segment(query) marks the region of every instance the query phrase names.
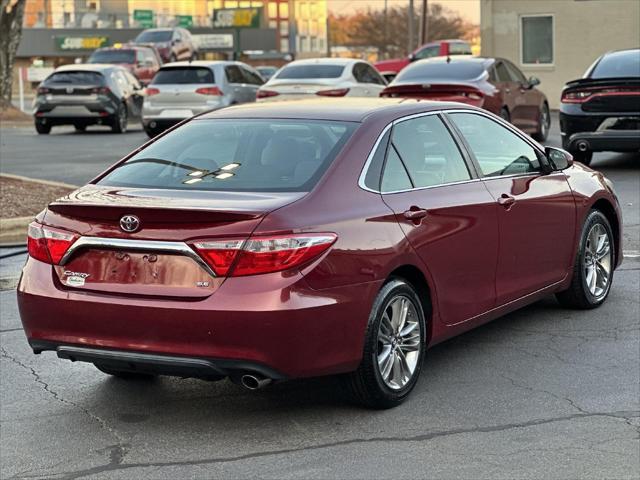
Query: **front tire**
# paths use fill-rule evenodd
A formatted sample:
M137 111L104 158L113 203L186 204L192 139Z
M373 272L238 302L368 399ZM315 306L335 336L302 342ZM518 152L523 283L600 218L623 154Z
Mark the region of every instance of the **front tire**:
M352 396L357 402L371 408L380 409L392 408L402 403L414 388L419 376L425 349L426 327L425 317L421 302L414 288L403 279L395 278L384 285L376 297L370 315L365 338L364 350L362 362L356 371L346 376L346 385Z
M127 129L128 119L128 115L126 107L124 104L120 104L113 120L112 127L111 125L112 132L117 133L125 133Z
M606 217L599 210L591 210L586 219L581 233L579 246L574 265L571 286L565 291L561 292L556 295L562 305L570 308L583 309L591 309L600 306L606 299L610 291L614 270L614 256L615 244L611 227Z
M550 114L549 107L545 102L540 111L539 118L539 122L538 131L532 136L536 141L543 142L547 140L550 129L551 123L551 118Z

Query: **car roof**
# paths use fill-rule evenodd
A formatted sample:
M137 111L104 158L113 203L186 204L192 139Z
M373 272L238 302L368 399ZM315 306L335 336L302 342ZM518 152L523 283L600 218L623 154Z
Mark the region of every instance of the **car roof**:
M88 71L101 72L106 71L112 69L120 69L127 70L122 67L118 65L110 64L70 64L64 65L58 67L54 72L69 71Z
M285 66L294 65L312 65L316 64L323 65L349 65L360 62L369 63L363 60L347 58L315 58L309 59L296 60L289 63Z
M486 57L463 55L453 55L449 56L438 56L419 60L413 63L415 65L419 64L436 63L466 63L481 64L486 67L490 65L495 62L496 58L490 57Z
M209 112L198 117L198 119L239 118L265 118L325 120L361 122L368 119L388 117L390 121L396 118L412 114L453 108L476 109L464 104L453 102L439 102L392 98L363 98L356 98L295 100L277 102L249 103Z
M218 65L240 65L247 66L241 62L218 60L196 60L194 61L183 61L167 63L163 64L160 68L173 67L212 67Z
M173 28L172 27L168 27L164 28L150 28L146 29L139 33L150 32L156 32L169 31L173 31L173 30L178 27Z

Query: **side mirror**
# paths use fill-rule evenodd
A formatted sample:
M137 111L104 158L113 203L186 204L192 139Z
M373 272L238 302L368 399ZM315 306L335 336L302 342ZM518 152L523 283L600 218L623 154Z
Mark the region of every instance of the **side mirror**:
M414 53L410 53L408 56L408 58L409 62L413 62L413 61L417 60L416 55Z
M541 82L538 77L532 76L528 79L528 87L531 88L532 88L540 84Z
M555 171L560 171L568 168L573 165L573 156L568 152L562 149L553 147L545 147L545 157L549 160L551 168Z

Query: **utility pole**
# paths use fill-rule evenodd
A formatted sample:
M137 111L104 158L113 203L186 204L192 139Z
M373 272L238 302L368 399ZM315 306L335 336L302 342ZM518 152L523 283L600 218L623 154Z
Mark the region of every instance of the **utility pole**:
M428 37L428 23L427 19L428 15L428 0L422 0L421 22L420 31L420 45L427 43Z
M414 0L409 0L408 23L408 54L412 53L414 49L414 14L415 16L414 7Z
M388 0L384 0L384 25L383 34L384 54L383 58L386 59L388 58Z

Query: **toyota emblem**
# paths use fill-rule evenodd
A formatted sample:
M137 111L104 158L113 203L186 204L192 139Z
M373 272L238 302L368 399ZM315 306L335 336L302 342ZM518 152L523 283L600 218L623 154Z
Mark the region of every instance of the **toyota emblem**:
M134 215L124 215L120 220L120 227L123 231L128 233L132 233L138 230L140 226L140 222L139 218Z

